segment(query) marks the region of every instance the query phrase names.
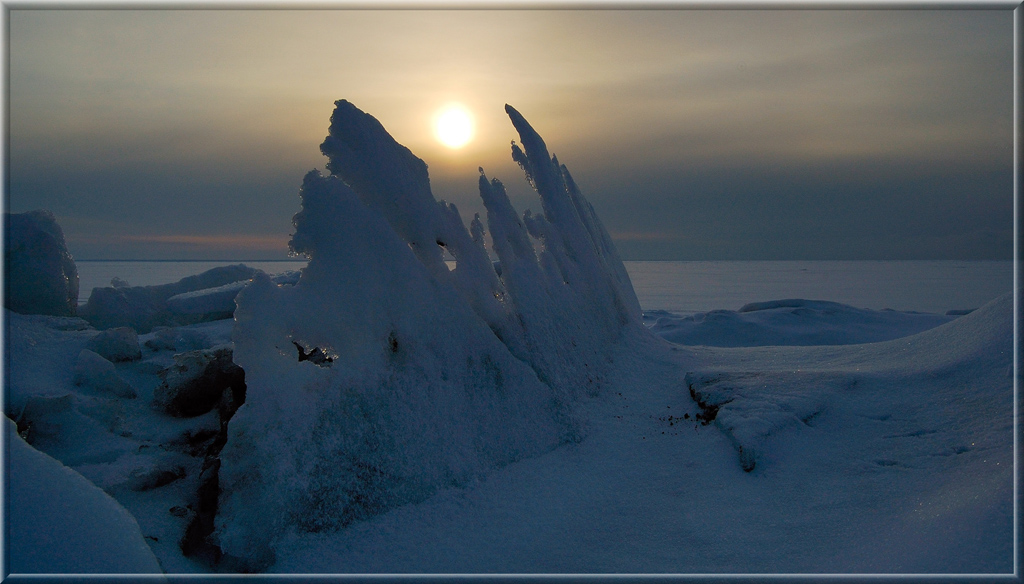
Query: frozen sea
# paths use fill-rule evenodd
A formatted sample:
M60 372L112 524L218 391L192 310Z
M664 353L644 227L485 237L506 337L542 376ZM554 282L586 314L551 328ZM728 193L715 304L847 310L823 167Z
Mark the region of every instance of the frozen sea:
M1013 261L626 261L625 265L641 305L645 311L662 310L684 315L721 309L736 310L748 303L791 298L834 301L860 308L941 313L976 308L1013 288ZM112 278L118 277L135 286L165 284L218 266L241 263L272 273L302 269L306 261L101 261L77 260L80 279L80 303L85 303L93 287L109 286Z

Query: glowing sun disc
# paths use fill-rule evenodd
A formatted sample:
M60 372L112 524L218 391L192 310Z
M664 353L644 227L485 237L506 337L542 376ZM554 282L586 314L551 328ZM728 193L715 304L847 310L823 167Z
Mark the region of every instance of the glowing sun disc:
M469 112L462 106L454 105L446 108L439 113L435 119L435 133L438 140L447 147L455 149L463 147L470 141L473 135L473 121Z

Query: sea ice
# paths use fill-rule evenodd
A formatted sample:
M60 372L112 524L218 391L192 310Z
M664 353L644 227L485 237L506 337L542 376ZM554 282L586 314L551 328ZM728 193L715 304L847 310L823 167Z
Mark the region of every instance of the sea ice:
M197 275L186 277L174 283L152 286L115 286L94 288L86 304L79 309L79 315L99 330L117 327L131 327L141 334L147 333L157 326L177 326L222 319L231 317L231 310L208 313L185 310L176 313L168 303L169 298L190 292L234 284L240 288L256 271L242 264L217 267ZM222 302L216 304L214 308L222 308L226 305Z
M800 345L842 345L885 341L915 334L953 320L954 316L925 313L861 309L835 302L790 299L748 304L737 310L717 310L685 316L678 316L663 311L659 314L647 313L655 320L650 330L665 339L678 344L729 347Z
M87 347L109 361L131 361L141 358L141 351L137 333L131 327L117 327L102 331L90 340Z

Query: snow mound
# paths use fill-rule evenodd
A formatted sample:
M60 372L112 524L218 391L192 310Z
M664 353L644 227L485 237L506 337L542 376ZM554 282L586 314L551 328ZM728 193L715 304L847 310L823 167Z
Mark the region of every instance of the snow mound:
M150 332L155 326L178 326L227 318L231 318L231 310L204 312L189 310L174 312L167 302L170 298L190 292L209 289L245 281L252 277L255 270L242 264L217 267L197 275L186 277L174 283L152 286L126 286L94 288L86 304L78 309L79 315L97 328L130 327L142 334ZM224 302L215 306L224 308ZM188 306L189 302L185 300L184 305Z
M133 388L117 374L113 363L96 353L88 349L83 349L79 355L75 366L73 382L77 385L90 387L101 392L111 393L120 397L133 398L137 396Z
M275 543L287 533L332 530L404 503L423 500L439 488L464 484L495 468L580 438L582 429L575 402L597 391L613 345L627 325L640 326L640 308L608 236L564 168L548 157L544 143L515 110L507 109L527 148L512 151L540 192L546 213L517 218L497 181L480 180L501 267L499 275L484 248L482 223L476 218L467 232L455 206L432 198L425 164L391 138L377 120L343 100L336 103L329 134L323 145L331 177L312 170L304 179L291 249L311 258L295 286L280 286L261 273L237 297L234 361L246 371L247 399L229 425L229 437L221 458L217 537L222 550L242 569L263 569L273 561ZM443 260L445 249L457 260L451 272ZM528 232L544 244L539 254L529 243Z
M18 313L75 316L79 289L79 278L74 261L67 249L62 231L51 212L44 210L37 210L19 214L4 213L5 244L4 257L4 306Z
M737 311L718 310L681 317L660 311L650 331L671 342L683 345L699 345L721 347L839 345L879 342L915 334L953 320L956 316L886 310L878 311L853 307L835 302L788 299L747 304Z
M5 418L4 428L8 459L5 529L6 570L12 574L95 574L162 573L160 566L144 540L137 522L121 505L81 475L28 445L18 434L13 421Z
M706 425L712 423L728 437L738 453L741 467L748 472L754 470L770 438L791 428L813 427L818 416L855 396L881 390L881 395L873 399L872 419L888 420L907 407L894 405L900 401L915 401L915 393L927 392L919 401L947 400L951 403L964 403L967 399L985 401L987 408L999 409L999 400L1006 397L1012 370L1012 295L1006 295L957 320L919 334L891 341L860 346L837 355L825 353L829 358L808 358L805 368L751 371L733 370L687 372L683 382L702 412L696 418ZM936 421L926 427L893 436L918 437L939 433L943 423ZM1006 372L1005 382L987 383L992 373L979 374L986 369ZM894 465L903 463L882 457L876 463ZM934 449L955 451L962 446L952 444ZM754 310L770 310L783 304L763 303L764 308ZM946 383L927 383L938 378Z
M103 331L89 341L88 348L111 361L133 361L141 358L141 351L137 334L134 329L127 327L117 327Z

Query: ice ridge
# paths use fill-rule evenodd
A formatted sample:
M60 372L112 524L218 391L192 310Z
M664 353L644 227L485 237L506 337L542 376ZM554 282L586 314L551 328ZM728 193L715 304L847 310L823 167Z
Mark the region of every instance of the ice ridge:
M614 347L627 325L642 330L640 307L610 238L565 168L549 155L542 139L516 110L505 107L525 147L511 150L542 197L543 214L516 214L499 180L488 180L481 168L480 189L498 262L492 261L485 246L483 222L476 216L467 230L455 205L433 198L425 163L395 141L375 118L340 99L321 150L328 158L329 177L312 170L303 179L291 250L310 259L295 286L279 286L260 273L236 298L233 360L245 370L248 398L229 425L229 438L221 456L217 542L239 569L261 570L273 562L275 542L289 533L335 529L401 504L422 500L440 488L463 484L492 469L581 438L583 425L577 406L580 398L598 393ZM445 249L457 260L450 272L443 260Z

